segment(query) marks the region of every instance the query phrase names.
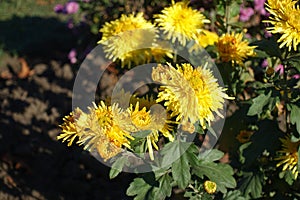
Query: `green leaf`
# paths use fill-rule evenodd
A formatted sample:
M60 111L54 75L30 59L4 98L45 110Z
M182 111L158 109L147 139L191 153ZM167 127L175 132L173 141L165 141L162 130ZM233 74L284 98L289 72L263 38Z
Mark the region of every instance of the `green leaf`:
M200 125L201 124L196 122L194 125L195 127L195 132L200 134L204 134L205 133L203 127Z
M182 154L187 150L192 143L188 142L182 142L178 140L176 140L174 141L169 143L164 146L164 148L162 148L161 152L160 152L163 157L162 160L161 165L163 166L167 166L172 164L175 160L179 159Z
M135 138L144 138L149 135L152 131L150 130L145 130L143 131L135 132L134 135Z
M189 152L185 152L181 157L172 164L172 175L174 179L177 183L179 187L179 188L184 189L186 188L191 178L189 162L188 163L188 158L187 153Z
M246 159L244 155L243 154L245 149L246 149L250 146L252 142L248 142L243 144L239 147L239 153L240 151L239 158L240 162L243 164L244 164Z
M160 188L158 187L153 187L150 191L145 199L153 200L158 199L162 199L162 200L166 198L166 196L162 193Z
M171 183L172 179L170 175L166 174L159 179L160 185L160 187L159 187L161 191L165 196L170 197L172 193L172 188Z
M267 58L269 55L264 51L258 49L254 49L255 54L256 53L255 57L260 58Z
M112 179L116 177L122 170L124 166L124 165L128 163L128 161L127 157L123 156L122 156L118 158L117 159L114 163L113 163L109 173L109 178Z
M233 176L234 173L232 167L227 164L220 163L208 162L204 161L200 162L198 167L195 167L192 172L200 178L202 178L205 176L209 178L209 179L217 184L217 190L221 191L222 193L226 193L227 189L225 188L235 188L236 186L236 182Z
M258 123L258 129L251 137L251 142L248 144L246 143L241 152L246 159L244 159L243 168L252 169L259 164L256 160L261 156L264 151L270 152L274 152L277 150L276 149L280 148L280 141L277 139L283 134L280 130L276 121L268 120L263 120Z
M239 189L244 195L245 196L251 195L251 199L253 199L261 197L262 191L262 186L263 176L260 174L255 174L252 172L247 172L249 173L244 173L244 177L243 178L242 183Z
M240 11L240 3L237 1L232 1L232 4L231 2L229 9L230 7L230 11L229 14L230 12L230 17L231 19L238 15Z
M196 192L194 191L187 191L184 193L184 197L188 198L190 200L212 200L215 198L213 198L214 196L205 192L204 192L200 190L204 190L202 189L199 190L198 189L200 188L196 189L199 191Z
M300 56L296 56L298 57L295 57L288 59L289 64L290 64L295 68L296 68L299 73L300 71Z
M191 144L191 145L188 149L187 151L189 152L186 154L188 158L189 162L192 167L194 166L198 166L199 160L198 156L197 155L199 154L199 150L197 146L195 144Z
M225 11L224 6L223 4L219 3L216 8L218 15L217 14L217 19L218 21L219 19L222 25L224 23L222 19L221 21L220 18L222 18L219 16L224 16L225 15Z
M280 59L281 55L281 52L279 47L275 39L273 37L267 40L268 39L265 39L261 40L250 43L251 46L257 46L257 49L261 50L268 54L270 56L279 57Z
M157 178L156 170L154 174L154 172L150 172L142 174L142 175L141 179L142 177L144 181L148 184L155 187L159 187L159 183L160 182L156 181L156 176ZM166 173L159 175L161 176L165 174Z
M272 92L270 91L267 95L263 94L261 94L255 98L253 99L253 103L250 107L247 114L249 116L260 115L262 113L263 109L264 106L268 104L270 99L271 95Z
M233 190L235 191L230 191L227 193L223 195L223 200L246 200L246 198L242 196L241 192L238 190Z
M296 106L298 105L292 104L288 104L287 108L289 108L287 109L291 112L290 115L290 119L292 124L296 125L297 130L300 135L300 107Z
M131 184L130 185L126 192L127 195L130 196L135 196L134 200L142 200L146 199L147 195L149 191L152 187L152 186L148 184L143 180L145 179L139 178L135 178Z
M199 155L199 159L204 160L207 162L212 162L220 160L224 155L224 153L223 152L216 149L211 149L213 150L208 150L200 154Z
M285 170L287 171L283 171L279 173L279 177L282 179L283 177L284 179L290 186L294 183L295 177L290 170Z
M141 180L136 181L136 185L131 187L133 188L127 190L127 195L131 196L138 195L133 199L137 200L144 199L165 199L166 197L170 197L172 193L172 186L171 184L172 178L166 173L159 177L157 181L149 180L144 179L145 177ZM134 191L138 185L138 184L142 184L139 186L145 188L137 191ZM138 194L141 192L143 194ZM136 180L135 178L134 181Z

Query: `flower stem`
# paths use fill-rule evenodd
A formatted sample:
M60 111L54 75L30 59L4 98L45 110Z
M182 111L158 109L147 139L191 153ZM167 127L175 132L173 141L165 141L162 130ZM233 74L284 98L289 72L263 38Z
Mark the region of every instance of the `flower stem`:
M228 34L229 32L230 34L231 26L229 25L230 13L230 0L228 0L226 1L225 10L225 26Z
M283 79L284 86L283 84L284 96L283 96L285 107L284 105L285 113L285 118L286 128L286 132L289 133L290 131L289 113L289 112L287 108L287 106L289 102L288 94L287 77L287 70L289 63L287 62L285 64L284 62ZM287 47L285 53L284 57L286 58L284 60L285 62L288 56L288 52Z

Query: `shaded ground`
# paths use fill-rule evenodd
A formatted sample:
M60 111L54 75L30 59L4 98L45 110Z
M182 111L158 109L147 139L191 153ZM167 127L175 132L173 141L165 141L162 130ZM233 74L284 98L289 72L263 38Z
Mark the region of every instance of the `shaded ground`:
M55 140L60 131L58 125L62 123L62 117L71 111L72 88L78 66L72 66L66 63L66 54L75 42L70 32L66 29L64 24L53 18L45 19L34 17L23 18L15 17L8 21L0 21L0 39L7 49L14 50L7 54L2 54L0 62L0 143L0 199L111 199L130 199L124 195L131 180L131 174L124 174L113 180L109 180L108 175L109 168L100 163L87 152L83 151L78 147L69 147ZM114 79L108 73L107 80ZM17 52L18 56L13 56L13 51Z

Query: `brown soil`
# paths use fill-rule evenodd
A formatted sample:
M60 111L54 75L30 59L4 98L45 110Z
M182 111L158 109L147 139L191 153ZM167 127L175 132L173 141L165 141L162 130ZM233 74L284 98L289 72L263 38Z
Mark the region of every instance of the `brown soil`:
M109 168L99 162L87 152L76 146L70 147L56 140L56 136L60 133L59 123L61 125L63 116L68 114L71 110L72 90L76 72L73 66L52 60L46 63L35 61L28 61L13 57L9 57L6 62L2 63L0 70L1 77L0 82L0 97L1 101L0 112L0 199L22 199L26 200L41 199L131 199L125 196L126 190L133 177L129 174L122 174L115 179L109 180L108 176ZM108 73L108 80L112 79Z

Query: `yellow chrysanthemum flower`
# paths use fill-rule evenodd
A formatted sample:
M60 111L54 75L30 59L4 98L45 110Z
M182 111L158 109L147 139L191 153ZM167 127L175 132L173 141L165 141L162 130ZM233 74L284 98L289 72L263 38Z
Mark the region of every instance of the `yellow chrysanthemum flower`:
M154 97L152 96L145 95L144 97L140 98L135 95L135 96L132 97L130 102L131 102L132 105L136 105L138 103L140 108L144 108L144 107L148 110L150 110L151 106L155 105L156 103L156 99L152 98Z
M191 48L191 52L192 50L196 50L196 51L200 48L205 48L210 45L214 45L218 40L219 37L218 36L215 32L213 32L206 30L202 30L201 33L198 34L196 40L196 44Z
M212 194L216 192L217 186L215 182L211 181L205 181L204 184L204 188L207 193Z
M150 49L150 53L152 53L147 57L149 57L148 61L151 62L151 59L154 59L155 62L160 62L158 63L164 62L166 58L173 58L173 51L170 45L172 45L169 42L165 41L157 40Z
M255 55L254 49L257 47L255 46L249 46L249 45L248 41L244 40L243 39L243 34L241 33L234 34L234 33L228 34L230 33L226 33L221 36L218 40L216 44L218 50L219 56L221 61L226 62L230 62L235 63L241 65L243 65L243 61L248 57L252 56L256 56Z
M278 43L281 43L279 47L281 48L285 46L288 47L289 52L293 48L296 52L297 48L297 47L300 42L300 24L299 20L300 12L299 5L296 5L297 1L289 0L285 0L281 1L277 0L268 0L267 8L266 9L271 15L270 19L263 21L274 25L271 27L267 27L267 30L274 34L278 33L282 36L278 39Z
M166 57L171 58L173 58L173 55L171 50L154 47L152 47L150 53L151 51L151 57L149 58L153 58L156 62L163 62ZM151 61L150 59L149 62Z
M185 46L187 41L188 40L195 39L197 34L203 27L205 23L209 23L209 20L202 14L197 10L195 10L188 6L188 2L179 2L175 3L172 0L172 5L162 10L162 14L158 14L154 16L156 18L155 21L163 30L166 35L167 39L172 41L173 44L177 40L181 45Z
M172 123L169 119L167 119L166 113L164 113L160 108L162 107L155 107L154 109L146 110L146 107L141 108L139 107L139 103L138 101L134 107L133 109L133 105L129 110L131 119L136 129L134 132L143 131L150 131L150 133L146 136L147 146L149 153L150 159L154 161L154 157L153 148L159 151L159 149L156 143L158 142L159 132L160 132L171 141L175 140L174 139L173 135L169 132L174 128L169 124ZM147 107L151 107L150 103Z
M176 121L180 121L182 128L189 129L185 131L193 132L192 126L199 120L202 127L205 127L206 121L208 124L215 119L213 112L217 113L221 118L222 116L218 110L223 108L224 99L230 99L226 93L223 92L226 90L219 86L217 79L214 78L211 71L205 67L198 67L195 69L189 64L185 64L177 65L177 70L169 64L165 66L159 64L156 68L153 68L152 75L153 80L164 85L160 87L161 91L159 92L157 102L165 102L164 104L171 113L171 117L177 116Z
M111 142L113 142L117 147L121 147L123 145L129 148L131 147L129 145L130 143L127 138L133 139L133 137L127 132L121 129L118 121L115 120L118 119L114 116L119 115L123 112L122 111L118 106L118 104L114 104L111 106L106 106L102 100L99 105L100 106L96 106L94 103L94 108L90 108L90 111L93 118L93 114L98 120L98 123L100 131L104 131L103 132Z
M135 98L136 95L131 93L127 91L127 93L122 87L122 89L118 91L114 91L112 94L112 96L108 96L105 100L106 105L109 105L118 104L119 107L123 109L125 109L129 107L130 103L132 98Z
M151 112L146 110L146 107L142 107L140 110L139 103L138 101L134 107L131 103L131 107L129 108L131 121L134 126L137 129L133 130L132 131L132 132L136 132L139 130L147 130L151 128L151 124L152 122L150 113Z
M89 107L90 113L85 113L78 109L75 110L74 114L66 117L63 126L62 124L63 133L56 138L64 140L62 141L69 141L68 145L71 145L74 138L78 137L77 144L84 145L84 149L91 151L97 150L99 154L105 161L116 155L122 151L122 145L130 149L130 140L134 139L129 133L121 129L121 127L116 120L116 116L121 115L122 110L115 103L111 106L107 106L101 101L98 107L94 103L94 107L90 108Z
M57 140L62 139L62 142L68 141L68 146L71 146L74 141L77 138L75 137L79 137L79 127L76 127L76 121L83 112L78 108L77 108L67 116L66 115L63 119L64 123L61 125L59 126L62 128L62 132L61 134L57 136Z
M153 148L159 151L159 149L156 143L158 142L159 134L160 133L170 141L175 140L171 132L173 129L172 123L174 124L176 122L172 122L164 110L162 106L156 105L156 101L152 97L148 98L140 98L134 97L131 102L133 102L127 110L126 114L124 113L118 116L118 121L120 121L122 129L132 133L133 137L137 132L144 131L149 131L149 133L146 137L147 146L149 154L151 160L154 160L154 155Z
M110 23L106 22L104 26L99 30L102 34L102 39L98 42L104 46L104 50L107 54L106 56L114 61L120 59L123 67L126 65L131 66L132 62L137 65L140 64L144 64L149 59L148 56L151 52L150 48L155 41L156 37L156 30L151 22L149 22L143 17L143 13L139 13L136 15L132 14L127 16L128 15L122 15L121 18L111 22Z
M297 179L298 175L298 150L300 143L300 141L296 142L293 142L289 139L291 138L287 136L284 138L280 138L280 140L282 143L282 150L278 151L281 155L276 158L276 160L281 160L276 166L278 167L282 165L283 165L283 169L282 170L284 171L288 169L289 170L293 173L296 179Z

